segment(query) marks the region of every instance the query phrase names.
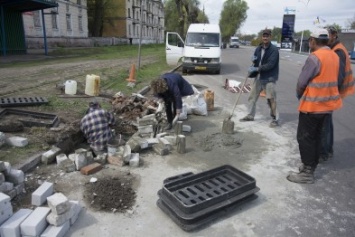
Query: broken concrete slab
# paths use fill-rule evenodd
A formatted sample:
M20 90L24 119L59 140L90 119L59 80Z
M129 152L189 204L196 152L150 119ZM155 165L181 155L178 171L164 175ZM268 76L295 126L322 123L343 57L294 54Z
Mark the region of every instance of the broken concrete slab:
M51 196L54 192L54 188L53 183L51 183L46 181L32 193L31 200L31 204L35 206L40 206L44 204L47 200L47 197Z
M131 159L129 161L129 166L134 167L139 167L139 163L140 159L139 157L139 153L132 153L131 155Z
M57 147L53 146L50 150L42 154L42 155L41 159L42 163L47 165L53 163L54 163L55 159L56 159L56 155L58 155L61 151L61 149Z
M70 208L71 207L68 199L64 194L60 193L56 193L52 195L48 197L47 196L47 201L48 205L51 210L55 215L59 215L64 213L68 211Z
M10 137L6 138L6 143L11 146L18 147L24 147L28 145L28 139L23 137L15 136Z
M56 162L58 166L63 162L67 160L68 160L68 158L66 154L62 153L60 155L59 153L56 157Z
M14 184L15 185L17 185L24 182L25 178L24 173L22 170L12 169L11 170L8 174L5 175L7 181L8 181Z

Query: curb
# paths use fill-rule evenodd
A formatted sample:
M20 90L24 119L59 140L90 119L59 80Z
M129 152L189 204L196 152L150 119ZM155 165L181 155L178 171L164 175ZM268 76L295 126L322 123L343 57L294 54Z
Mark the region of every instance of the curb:
M29 157L25 160L18 164L14 165L14 168L17 169L21 170L25 173L26 173L31 170L35 168L41 161L41 157L43 152L39 152L41 153L38 153Z

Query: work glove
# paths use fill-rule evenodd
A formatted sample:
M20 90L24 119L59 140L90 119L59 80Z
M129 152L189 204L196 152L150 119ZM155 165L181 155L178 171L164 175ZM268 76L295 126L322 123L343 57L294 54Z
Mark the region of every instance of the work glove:
M251 56L251 60L254 64L257 60L257 56L253 55Z
M258 75L259 71L258 67L251 66L250 68L249 66L248 73L250 78L254 78Z
M259 68L258 67L250 66L248 70L248 71L250 74L253 73L258 72Z

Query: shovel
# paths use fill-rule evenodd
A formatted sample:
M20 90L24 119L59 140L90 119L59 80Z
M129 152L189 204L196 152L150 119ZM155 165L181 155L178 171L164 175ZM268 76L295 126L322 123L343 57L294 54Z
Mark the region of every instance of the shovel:
M242 91L250 75L249 72L248 74L244 80L242 85L241 90L238 95L232 111L230 115L226 118L224 119L222 129L222 133L231 134L234 132L234 123L231 119L234 113L236 107L239 101L240 97L242 93Z

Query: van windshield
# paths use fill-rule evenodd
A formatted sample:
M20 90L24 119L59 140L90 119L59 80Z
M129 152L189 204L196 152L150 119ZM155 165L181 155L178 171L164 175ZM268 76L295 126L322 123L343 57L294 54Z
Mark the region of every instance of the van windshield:
M239 39L231 39L231 42L239 42Z
M219 34L217 33L188 33L186 37L186 46L199 47L219 47Z

